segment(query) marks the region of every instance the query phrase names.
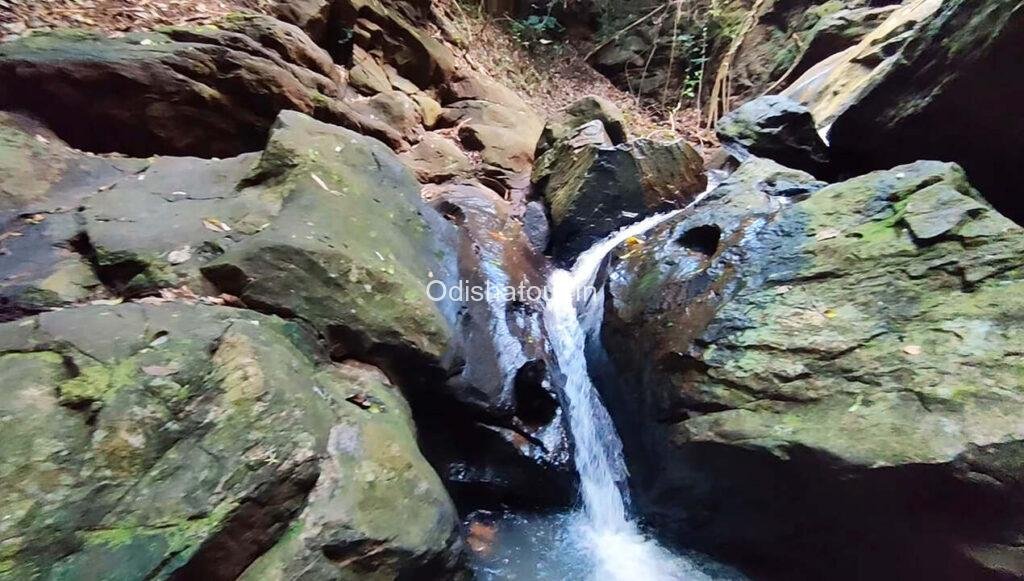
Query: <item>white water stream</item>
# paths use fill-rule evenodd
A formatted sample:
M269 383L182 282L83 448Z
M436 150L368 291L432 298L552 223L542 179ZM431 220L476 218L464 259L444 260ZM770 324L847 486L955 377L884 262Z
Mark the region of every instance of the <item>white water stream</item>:
M599 322L603 302L601 293L593 289L596 276L607 254L628 238L639 235L675 215L677 211L651 217L621 230L580 255L572 271L560 270L553 273L548 284L548 300L545 312L545 323L558 365L566 380L563 389L568 409L568 416L575 447L575 460L581 483L582 510L572 525L578 528L582 548L589 552L594 569L590 578L611 581L655 581L711 579L687 560L673 554L643 534L630 514L626 470L622 454L622 445L611 419L590 379L585 356L586 329L582 321Z

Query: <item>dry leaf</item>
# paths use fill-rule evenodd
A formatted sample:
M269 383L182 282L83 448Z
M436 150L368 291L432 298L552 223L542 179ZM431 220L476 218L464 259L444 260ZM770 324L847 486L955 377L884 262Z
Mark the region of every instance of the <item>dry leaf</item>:
M121 298L117 298L113 299L104 299L94 300L89 303L93 305L111 306L115 306L123 303L125 299Z
M190 246L186 245L186 246L173 251L168 254L168 262L173 265L181 264L191 259L192 255L192 250Z
M312 179L323 189L330 192L331 190L322 179L315 174L310 174Z
M46 215L42 214L33 214L33 215L25 217L25 222L35 225L40 223L46 220Z
M903 347L903 352L907 354L912 356L916 356L922 354L922 347L918 345L907 345Z
M206 217L203 221L204 226L208 229L215 232L230 232L231 228L227 224L220 220L216 218L210 217Z

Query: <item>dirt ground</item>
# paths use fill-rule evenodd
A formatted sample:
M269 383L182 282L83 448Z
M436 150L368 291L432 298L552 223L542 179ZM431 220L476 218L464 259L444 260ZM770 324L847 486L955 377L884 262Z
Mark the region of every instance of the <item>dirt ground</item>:
M598 95L608 98L623 110L630 128L635 136L665 139L681 137L705 153L718 145L713 133L701 128L697 112L686 109L676 112L647 109L631 95L617 88L583 61L586 42L559 42L548 45L524 46L510 31L509 23L483 14L469 4L448 0L435 0L435 5L450 21L448 27L454 46L472 65L519 92L538 111L549 116L583 96ZM91 28L116 33L157 28L161 26L208 23L234 12L266 13L275 0L0 0L0 40L20 35L30 30L64 27Z
M151 29L161 26L209 22L229 13L247 11L263 12L272 0L0 0L0 37L21 33L28 29L67 27L94 28L112 32Z
M637 136L662 139L683 138L703 152L712 150L718 146L714 133L701 127L699 113L694 109L683 109L677 112L661 111L646 107L631 95L618 88L585 62L584 57L590 47L585 39L539 45L525 46L510 31L509 21L484 15L470 4L447 0L435 0L449 19L457 50L461 50L469 62L504 84L518 91L536 110L551 114L586 95L600 95L614 102L623 110L632 133Z

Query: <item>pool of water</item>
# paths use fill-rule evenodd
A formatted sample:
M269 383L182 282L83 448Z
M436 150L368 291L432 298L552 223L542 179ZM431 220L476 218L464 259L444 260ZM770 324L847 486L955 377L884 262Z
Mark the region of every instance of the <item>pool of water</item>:
M595 534L587 518L578 512L556 514L475 514L470 525L469 546L476 578L482 581L579 581L623 579L634 581L693 581L712 580L721 581L746 580L742 574L696 553L672 554L649 538L630 538L609 534ZM658 552L655 556L637 553ZM652 563L658 563L655 570L650 569Z

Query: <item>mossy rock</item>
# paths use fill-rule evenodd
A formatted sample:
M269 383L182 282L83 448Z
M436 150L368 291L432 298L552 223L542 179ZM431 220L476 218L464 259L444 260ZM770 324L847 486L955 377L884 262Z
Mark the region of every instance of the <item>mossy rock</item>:
M0 369L5 377L0 469L4 575L14 578L234 578L266 552L287 539L286 530L303 522L302 511L316 508L333 517L305 534L310 544L330 545L350 556L349 562L323 561L320 578L356 578L363 562L385 551L391 572L451 574L458 561L455 511L439 480L418 451L408 405L379 372L366 366L329 364L310 333L293 322L233 309L175 304L150 306L128 305L68 309L0 326ZM324 552L303 546L278 562L282 569L324 557Z
M652 428L643 451L658 459L634 470L641 488L661 513L702 511L701 523L679 517L673 524L697 544L713 551L744 544L741 558L755 567L766 560L798 572L834 570L838 563L857 563L857 571L895 571L933 578L994 578L1011 559L1024 508L1020 502L1023 398L1018 389L1024 365L1019 349L1024 309L1024 238L1020 228L987 205L957 165L922 161L855 178L784 203L766 185L778 180L779 172L752 175L750 162L694 211L668 221L612 268L611 299L603 336L616 361L628 372L645 378L641 393L620 404L651 426L665 418L677 418ZM951 509L967 498L977 509L969 514ZM746 524L742 536L729 531L737 518ZM932 556L926 560L905 561L907 551ZM693 484L704 479L715 482L714 490Z

